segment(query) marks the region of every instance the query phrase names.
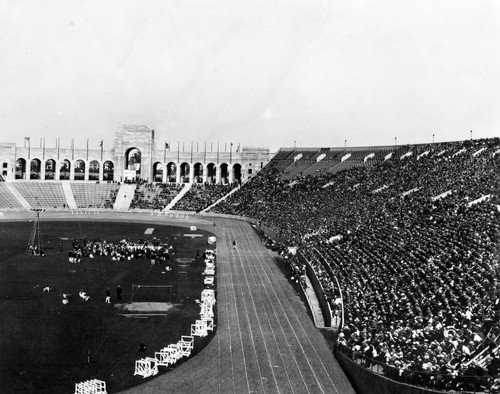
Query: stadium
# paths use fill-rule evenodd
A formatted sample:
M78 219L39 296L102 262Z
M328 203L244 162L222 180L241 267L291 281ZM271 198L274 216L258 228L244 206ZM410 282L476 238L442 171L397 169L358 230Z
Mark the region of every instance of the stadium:
M0 393L83 394L127 393L460 394L500 394L500 55L500 2L493 0L400 1L396 0L198 0L168 1L156 0L16 1L1 2L0 77Z
M75 392L162 392L322 392L397 393L458 392L491 393L499 391L500 346L499 183L500 142L499 138L430 144L348 148L282 148L248 179L231 178L232 182L196 182L186 174L186 183L150 181L159 152L141 153L149 168L128 166L133 176L125 181L107 180L1 179L3 300L4 328L2 375L8 391L67 392L79 385ZM189 342L185 355L165 364L166 346L180 337ZM210 321L197 319L207 290L215 295ZM125 300L119 303L113 289L121 283ZM216 264L209 263L206 255L216 248ZM112 308L103 298L112 287ZM89 301L75 295L81 290L91 297ZM75 294L65 305L63 300L70 291Z

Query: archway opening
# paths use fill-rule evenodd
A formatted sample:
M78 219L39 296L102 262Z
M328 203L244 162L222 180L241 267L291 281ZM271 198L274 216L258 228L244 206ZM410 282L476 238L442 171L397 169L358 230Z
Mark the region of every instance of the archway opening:
M103 165L103 181L113 181L114 179L114 164L113 162L108 160L109 161L105 161Z
M177 183L176 175L177 167L175 163L173 162L169 162L167 165L167 181L170 183Z
M82 160L78 160L75 162L74 169L74 180L84 180L85 178L85 162Z
M70 176L71 164L69 160L63 160L61 163L60 168L60 172L59 179L62 180L70 180Z
M153 164L153 178L154 182L162 182L163 178L163 163L157 162Z
M97 181L99 180L100 164L97 160L92 160L89 164L89 180L93 181Z
M215 184L216 182L216 177L217 169L215 164L213 163L209 163L207 167L207 183L211 184Z
M131 148L126 151L125 157L125 168L126 172L125 175L125 179L134 180L141 177L141 168L142 154L140 150L136 148Z
M16 160L15 167L15 179L25 179L26 177L26 160L22 158L20 158Z
M220 166L220 180L221 184L228 184L229 182L229 177L228 164L224 163L223 162Z
M241 164L237 163L236 162L233 166L233 181L234 183L241 184L242 176L242 168Z
M41 167L41 161L38 159L33 159L32 161L31 159L30 170L30 179L40 179Z
M56 165L55 160L51 159L48 159L45 163L45 179L48 180L53 180L55 179L55 175Z
M180 177L181 175L181 183L187 183L189 182L190 172L190 165L187 163L185 162L181 164L180 168L181 172Z
M193 182L196 183L203 183L203 165L200 163L196 163L194 166L194 177Z

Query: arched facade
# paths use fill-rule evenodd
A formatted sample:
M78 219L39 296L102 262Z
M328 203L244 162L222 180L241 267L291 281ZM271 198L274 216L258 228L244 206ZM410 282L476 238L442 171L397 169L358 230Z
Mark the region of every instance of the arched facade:
M182 144L166 144L162 141L159 145L164 149L156 149L154 130L145 126L124 126L117 131L113 146L96 149L84 149L56 146L55 148L19 147L12 143L0 143L0 164L2 168L2 177L6 180L35 180L90 181L119 182L124 181L126 174L132 174L133 179L139 179L151 182L176 183L222 183L243 182L255 174L256 170L262 168L270 159L269 149L252 149L244 148L234 151L232 145L227 144L224 150L213 151L211 143L209 151L206 148L207 144L191 144L191 148L185 151ZM198 146L206 146L202 151L198 151Z

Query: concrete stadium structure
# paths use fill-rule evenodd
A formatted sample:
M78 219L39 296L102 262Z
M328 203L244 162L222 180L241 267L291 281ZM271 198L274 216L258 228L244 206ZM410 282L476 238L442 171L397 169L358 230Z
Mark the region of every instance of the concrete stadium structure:
M138 179L150 182L175 183L240 183L246 181L267 164L270 159L269 148L256 148L236 147L232 144L225 144L222 152L219 145L192 143L186 148L184 143L171 146L164 141L158 149L154 130L145 126L127 125L117 130L114 145L111 149L105 149L101 140L100 149L92 149L79 147L61 148L59 141L54 148L46 148L45 143L39 147L33 147L30 140L26 138L27 146L20 147L8 142L0 142L0 154L1 176L7 181L19 179L50 180L115 181Z

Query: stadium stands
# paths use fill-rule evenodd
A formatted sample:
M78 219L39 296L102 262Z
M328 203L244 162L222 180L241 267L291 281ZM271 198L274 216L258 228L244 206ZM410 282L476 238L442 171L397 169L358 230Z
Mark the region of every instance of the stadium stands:
M214 203L235 188L237 185L227 185L205 184L193 184L190 190L174 205L173 209L178 210L193 211L198 212L208 207Z
M60 182L45 181L43 182L21 181L16 181L14 184L16 188L20 193L33 208L67 208L67 203L62 186Z
M134 197L130 206L131 209L156 209L161 210L165 208L175 197L182 189L182 185L175 185L156 183L158 184L143 182L145 183L138 183L135 192Z
M300 252L311 262L334 309L338 293L334 280L326 272L333 272L342 287L345 313L340 345L351 358L364 357L369 366L379 365L380 372L397 380L439 389L480 389L489 377L497 375L500 369L500 265L498 251L500 227L499 171L500 163L498 139L402 147L385 160L391 152L381 150L369 160L363 161L370 151L356 152L343 162L313 176L297 176L288 180L282 173L302 151L282 153L248 183L214 208L215 212L253 217L266 225L298 247ZM484 379L464 377L482 375Z
M78 208L112 208L119 186L114 183L77 182L72 182L70 185Z
M5 182L0 182L0 209L21 209L22 205L20 203L11 192L7 186Z

